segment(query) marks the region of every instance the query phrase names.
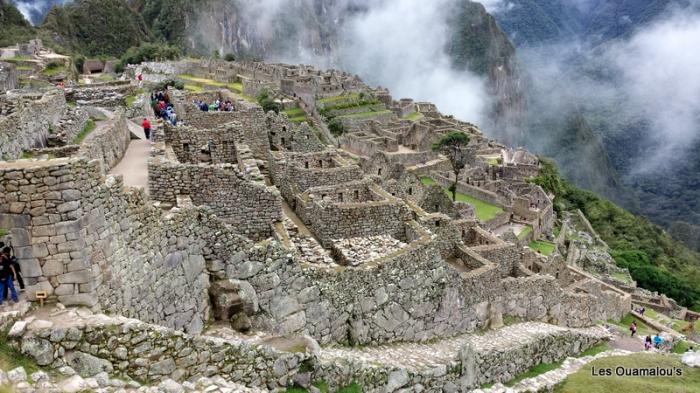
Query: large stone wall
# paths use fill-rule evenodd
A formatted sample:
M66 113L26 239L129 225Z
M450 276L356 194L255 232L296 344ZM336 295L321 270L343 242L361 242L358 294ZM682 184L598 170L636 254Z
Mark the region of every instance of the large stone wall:
M176 204L178 195L189 195L194 204L209 206L220 217L232 225L242 233L256 239L272 236L272 223L281 220L281 196L277 190L262 183L249 180L238 170L237 165L227 164L218 165L186 164L168 160L161 155L149 159L149 188L151 199Z
M14 65L12 63L4 62L0 62L0 93L9 90L15 89L17 85L17 72Z
M13 113L7 116L0 116L0 159L11 159L18 158L24 150L44 146L49 132L49 127L60 119L66 110L66 102L63 93L58 90L50 90L37 97L24 97L19 94L8 95L5 99L15 102L15 109Z

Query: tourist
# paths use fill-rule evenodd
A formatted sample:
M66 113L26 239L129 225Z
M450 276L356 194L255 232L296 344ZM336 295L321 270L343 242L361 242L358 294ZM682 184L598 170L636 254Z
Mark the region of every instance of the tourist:
M151 125L147 118L144 118L142 123L143 129L146 139L146 140L150 140L150 137Z
M635 321L633 321L629 329L630 329L631 333L631 338L632 336L633 338L637 331L637 326Z
M3 247L0 264L0 289L3 293L6 288L8 288L12 299L16 304L18 301L18 297L14 285L14 281L17 277L16 271L12 263L10 255L11 251L11 247ZM2 305L5 299L4 296L0 299L0 306Z
M647 335L645 339L645 343L644 346L647 351L651 349L652 347L652 340L651 336Z
M177 125L177 116L175 112L173 110L170 114L169 118L172 125L175 126Z
M21 267L18 260L14 254L14 249L12 245L8 245L9 251L9 255L11 262L15 269L20 290L22 293L25 289L25 285L21 273ZM7 298L7 288L5 288L2 294L4 300ZM0 241L0 250L2 250L6 247L5 243Z
M658 335L661 333L657 333L654 337L653 339L654 347L658 349L659 349L662 344L663 344L663 339Z
M143 74L141 73L140 72L137 76L138 84L139 88L141 88L143 84Z
M641 307L639 312L641 316L642 315L643 316L645 312L645 308L643 307Z

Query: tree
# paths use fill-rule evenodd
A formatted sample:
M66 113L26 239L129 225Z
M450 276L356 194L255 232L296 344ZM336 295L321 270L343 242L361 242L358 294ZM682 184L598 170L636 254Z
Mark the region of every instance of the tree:
M450 188L454 202L456 199L456 190L460 172L465 166L464 148L468 145L470 139L468 135L462 132L456 131L452 131L433 144L432 148L434 151L438 151L446 155L450 161L455 175L455 179L453 184Z
M345 130L344 126L341 120L334 118L328 122L328 127L330 132L335 136L339 136L343 134Z

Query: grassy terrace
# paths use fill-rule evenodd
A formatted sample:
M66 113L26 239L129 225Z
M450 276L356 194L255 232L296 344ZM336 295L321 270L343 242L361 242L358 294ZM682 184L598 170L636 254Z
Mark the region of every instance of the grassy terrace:
M317 103L325 104L341 105L346 102L350 102L359 100L359 93L351 93L353 94L329 97L317 100Z
M413 112L404 117L404 119L412 121L416 121L424 117L424 116L422 113L418 112Z
M242 93L243 89L241 83L235 82L225 83L227 82L221 82L210 79L196 77L192 75L186 74L181 74L177 77L186 81L193 82L189 85L193 87L197 86L201 89L204 85L225 88L238 93ZM184 86L187 88L188 85Z
M647 353L639 353L634 355L602 358L589 363L576 373L571 375L555 389L555 393L577 393L581 392L594 393L614 392L619 393L639 393L643 392L670 393L680 392L689 393L700 393L700 369L688 367L681 363L678 357ZM669 377L661 376L616 376L615 371L619 366L624 370L664 368L662 369L680 369L681 375L674 375ZM606 368L611 368L614 376L592 376L592 368L599 370Z
M374 111L355 113L346 115L338 116L335 118L342 119L366 119L374 117L385 114L389 114L394 113L390 110L382 110L380 111Z
M528 225L517 235L517 238L521 240L527 237L533 230L532 226Z
M287 114L288 117L291 122L301 123L302 122L309 122L309 119L306 113L303 109L299 107L289 109L281 111Z
M497 206L470 196L457 192L455 200L468 203L475 207L477 219L485 222L494 218L504 210ZM421 182L425 185L437 184L431 177L422 177ZM451 192L446 188L444 188L445 192L451 197Z
M529 247L533 250L542 254L543 255L547 256L551 254L554 250L555 248L555 244L550 242L544 241L532 241L529 245Z

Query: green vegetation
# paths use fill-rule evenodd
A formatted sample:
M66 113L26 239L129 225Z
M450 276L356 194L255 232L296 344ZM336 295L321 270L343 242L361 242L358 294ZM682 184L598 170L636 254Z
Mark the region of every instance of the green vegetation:
M353 94L334 96L325 98L317 100L317 103L323 104L324 108L327 104L340 105L349 102L354 102L359 100L360 95L356 93L351 93Z
M607 322L620 328L624 334L629 332L629 327L631 326L632 322L636 322L637 326L637 335L653 335L659 333L645 324L640 320L628 313L619 321L608 320Z
M76 136L72 142L72 144L79 144L96 128L96 124L93 119L88 119L82 131Z
M350 384L340 388L335 393L362 393L363 391L362 387L354 382ZM313 386L319 389L321 393L327 393L330 391L328 385L325 381L321 380L317 380L312 383L312 387ZM282 392L286 393L308 393L308 390L301 387L296 386L294 387L289 387Z
M202 87L198 85L189 84L185 84L184 87L184 89L192 92L200 92L204 91L203 87Z
M537 240L538 241L533 241L529 244L529 248L546 256L549 256L553 252L555 248L555 244L547 241Z
M599 344L592 347L580 353L577 357L593 356L606 351L612 349L610 345L606 342Z
M700 312L700 253L693 251L674 239L661 228L642 217L636 216L591 192L577 188L561 178L554 163L545 159L541 159L541 171L538 177L531 179L533 183L542 186L544 190L555 194L554 209L559 214L564 210L579 209L584 213L596 231L611 248L611 254L619 266L628 268L632 277L640 287L666 294L684 306Z
M272 98L267 90L262 90L257 98L257 101L261 106L265 112L272 111L279 113L281 109L281 105Z
M628 274L621 272L616 272L612 274L611 277L616 280L625 283L631 283L632 280L631 279Z
M4 228L0 228L0 237L6 236L9 232L8 230Z
M133 107L137 97L135 97L137 96L132 94L132 95L127 96L125 100L126 102L126 106L130 108Z
M500 207L464 194L457 192L456 195L456 201L466 202L475 207L477 218L484 222L489 221L504 211ZM437 184L431 177L422 177L421 180L424 185L428 185ZM445 192L449 195L452 193L448 188L444 188Z
M30 159L34 158L34 156L32 152L27 151L23 151L21 154L20 158L23 159Z
M329 388L327 383L323 380L317 380L312 383L312 387L313 386L320 390L321 393L327 393L329 392Z
M19 367L23 367L28 375L39 370L39 368L35 362L30 358L13 349L8 343L7 336L10 328L9 326L0 333L0 369L5 370L10 370Z
M238 93L242 93L242 83L238 82L221 82L210 79L196 77L192 75L186 74L182 74L177 76L185 81L189 81L199 86L209 86L225 88Z
M533 230L532 226L528 225L519 233L518 232L517 238L520 240L525 239L529 234L533 232Z
M466 166L463 150L468 144L470 140L469 136L463 132L453 131L443 136L438 141L433 144L432 149L434 151L439 151L447 156L451 164L455 176L453 184L450 188L453 201L456 201L456 190L460 171Z
M680 341L676 343L675 343L671 351L674 353L678 354L682 354L686 352L690 349L690 345L685 341Z
M167 90L167 88L171 86L175 88L176 89L181 90L185 89L185 85L183 81L174 79L168 79L159 83L154 86L154 90Z
M287 114L288 117L291 122L299 123L304 122L309 122L309 119L306 113L302 108L298 107L294 107L294 108L287 109L282 111L282 112Z
M375 117L380 115L393 113L389 110L379 110L377 111L372 111L356 113L349 114L335 117L335 118L340 119L367 119Z
M121 57L117 70L120 71L124 69L127 64L139 64L146 61L163 60L167 60L176 59L182 56L182 52L179 48L165 44L147 43L143 43L138 46L129 47Z
M509 386L513 386L521 381L525 379L532 378L542 374L560 367L563 362L558 362L554 363L541 363L533 367L525 373L519 375L512 380L505 383L504 385Z
M634 355L609 357L598 359L588 364L576 373L571 375L555 389L555 393L605 393L609 392L622 393L637 393L641 392L672 393L678 392L691 393L700 393L700 369L694 369L683 365L677 357L658 354L644 353L639 353ZM598 370L605 368L611 368L614 374L616 367L622 367L627 370L645 368L653 369L660 368L680 368L682 374L666 377L608 376L592 376L592 367Z
M354 382L349 385L342 387L338 389L337 393L362 393L363 391L362 387L356 383Z
M413 112L404 117L404 119L405 119L413 121L416 121L424 117L422 113L418 112Z
M329 131L335 136L339 136L343 134L345 131L345 127L341 120L337 118L333 118L335 119L330 120L328 124Z

